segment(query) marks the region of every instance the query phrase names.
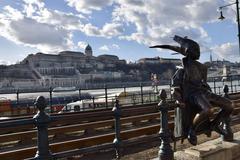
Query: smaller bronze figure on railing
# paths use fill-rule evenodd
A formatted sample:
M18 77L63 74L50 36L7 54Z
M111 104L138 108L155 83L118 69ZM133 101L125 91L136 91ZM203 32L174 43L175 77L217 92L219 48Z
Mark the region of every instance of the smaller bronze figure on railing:
M187 137L191 144L196 145L197 141L196 132L204 130L211 131L213 130L223 135L229 135L231 131L223 128L230 128L228 127L222 127L226 119L228 119L233 109L231 101L228 99L219 95L217 95L212 92L210 87L207 83L207 67L203 64L196 60L198 60L200 56L200 48L198 43L186 37L183 38L179 36L175 35L173 40L180 44L180 46L164 45L160 45L149 47L152 48L158 48L169 49L181 54L185 57L182 60L183 67L180 69L178 69L172 79L173 89L174 90L173 95L178 102L182 106L184 106L183 113L181 117L183 127L181 130L182 136ZM211 109L213 105L221 108L221 110L214 119L210 122Z

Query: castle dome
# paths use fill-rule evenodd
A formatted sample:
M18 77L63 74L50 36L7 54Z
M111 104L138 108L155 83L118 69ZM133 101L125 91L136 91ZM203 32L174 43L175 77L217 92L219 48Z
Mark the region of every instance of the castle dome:
M88 56L92 56L92 47L88 44L85 49L85 55Z
M85 49L86 50L92 50L92 47L88 44Z

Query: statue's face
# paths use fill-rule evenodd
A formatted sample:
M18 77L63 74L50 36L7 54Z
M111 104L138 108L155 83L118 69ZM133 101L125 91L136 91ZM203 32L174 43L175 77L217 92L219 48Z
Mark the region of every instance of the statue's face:
M186 53L189 57L190 58L193 60L198 60L200 57L200 49L198 45L191 45L186 49Z
M174 40L181 45L181 48L183 52L182 54L189 57L190 59L194 60L198 60L200 57L200 48L198 43L190 39L186 38L182 38L178 36L175 36Z

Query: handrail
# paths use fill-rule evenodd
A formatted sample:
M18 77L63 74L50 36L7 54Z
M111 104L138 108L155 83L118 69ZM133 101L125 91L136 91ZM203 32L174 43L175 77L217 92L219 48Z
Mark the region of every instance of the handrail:
M113 115L112 111L109 109L105 110L92 112L77 112L74 114L63 114L55 115L51 116L51 122L49 125L50 127L67 125L71 124L82 123L87 121L89 122L98 120L99 121L104 120L111 119ZM32 118L28 117L28 119L4 121L0 123L0 128L3 128L0 130L0 134L3 134L16 131L20 131L28 129L28 130L33 128L35 126L33 125L20 125L22 120L26 121L28 120L32 121ZM154 104L150 104L152 105L146 105L131 107L122 107L123 115L123 117L132 116L140 114L144 114L157 112L157 110ZM19 124L15 125L14 126L15 121L18 121ZM8 125L8 123L12 123L12 125Z
M61 134L65 134L70 132L74 132L84 130L91 128L92 129L101 127L112 126L114 125L114 120L112 119L108 120L106 120L93 122L87 123L70 125L57 127L53 127L48 129L48 134L51 135L55 135L61 133ZM28 137L28 140L33 138L36 137L37 130L32 130L31 131L19 132L1 135L0 136L0 143L8 142L12 141L23 140L23 138ZM159 114L158 113L155 113L151 114L147 114L134 116L123 118L121 118L121 124L131 123L136 121L140 121L159 118Z

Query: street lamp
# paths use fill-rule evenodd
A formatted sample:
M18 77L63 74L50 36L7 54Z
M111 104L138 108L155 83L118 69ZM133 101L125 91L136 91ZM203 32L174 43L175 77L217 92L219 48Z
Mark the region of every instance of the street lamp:
M240 1L236 0L236 2L225 5L219 7L220 13L220 17L218 19L222 20L226 18L223 16L223 14L222 9L229 6L234 5L236 5L237 15L236 19L237 18L238 33L239 47L239 55L240 53L240 24L239 9L239 2Z
M223 20L226 18L223 16L222 9L220 12L220 17L217 19Z

